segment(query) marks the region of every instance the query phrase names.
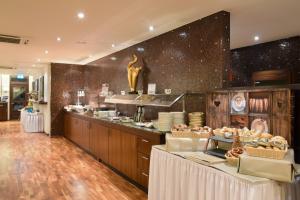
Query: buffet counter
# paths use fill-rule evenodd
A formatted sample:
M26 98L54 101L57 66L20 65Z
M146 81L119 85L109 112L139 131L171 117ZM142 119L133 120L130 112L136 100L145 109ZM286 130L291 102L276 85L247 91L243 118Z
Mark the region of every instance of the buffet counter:
M148 200L172 200L181 199L192 200L211 199L234 200L263 200L267 199L282 200L286 199L291 200L296 199L300 197L300 180L296 180L293 184L282 183L268 179L236 174L230 170L226 170L225 167L218 169L208 166L206 166L170 153L166 151L164 146L156 146L152 148L151 156Z
M165 135L155 129L138 127L130 123L124 123L116 121L112 121L107 119L94 117L93 115L86 115L73 112L65 112L64 119L64 136L93 156L98 160L100 160L114 169L122 175L127 177L135 183L146 188L148 187L148 183L150 159L150 154L152 146L153 145L163 144L165 139Z
M71 112L65 111L65 113L76 117L79 118L91 121L100 123L101 124L105 124L106 126L122 128L128 130L141 132L159 135L165 135L165 133L163 132L161 132L154 128L150 128L142 127L137 126L132 123L129 123L121 122L117 120L111 120L107 118L104 118L96 117L92 114L82 114L74 112Z

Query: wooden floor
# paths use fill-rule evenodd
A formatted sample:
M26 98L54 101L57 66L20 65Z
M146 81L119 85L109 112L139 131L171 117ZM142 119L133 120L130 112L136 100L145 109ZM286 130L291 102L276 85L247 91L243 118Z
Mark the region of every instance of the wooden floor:
M82 200L86 199L111 200L133 199L134 200L147 199L146 194L128 182L104 165L98 162L67 140L61 137L50 138L44 134L34 133L24 133L19 122L0 122L0 199L6 200L23 199L32 199L36 200L43 199L53 199L57 200L62 199L78 199Z

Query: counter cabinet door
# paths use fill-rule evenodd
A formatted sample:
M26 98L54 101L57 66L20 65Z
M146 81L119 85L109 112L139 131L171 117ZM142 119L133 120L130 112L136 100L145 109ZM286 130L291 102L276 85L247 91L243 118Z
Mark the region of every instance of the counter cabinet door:
M137 179L137 137L134 135L129 133L123 132L121 134L121 146L122 144L121 151L121 159L122 157L121 166L121 171L127 176L132 179L136 181Z
M81 120L82 125L82 129L81 129L79 145L84 149L87 151L91 150L89 149L90 133L90 123L89 121Z
M69 139L74 142L74 143L79 144L80 136L81 129L81 125L80 120L74 117L70 117L70 130L69 137L70 137Z
M207 111L206 120L206 125L207 125L213 128L217 128L230 125L229 124L229 97L228 93L217 92L215 93L209 93L207 96L207 102L206 113Z
M118 170L121 171L121 157L122 151L121 146L122 148L121 137L121 133L119 130L115 129L110 129L109 132L109 155L108 157L109 161L109 165Z
M148 187L149 175L150 158L151 157L141 153L138 153L138 164L137 175L137 179L138 183L145 187L146 188Z
M114 129L110 129L109 134L109 164L116 169L121 172L128 177L136 181L137 179L137 137L133 134Z
M70 117L69 115L65 115L64 118L64 136L69 139L70 139L71 134L70 133L71 129L70 125L71 127Z
M91 123L90 128L90 151L96 158L101 160L106 163L108 163L108 128L104 126L100 125L96 123Z

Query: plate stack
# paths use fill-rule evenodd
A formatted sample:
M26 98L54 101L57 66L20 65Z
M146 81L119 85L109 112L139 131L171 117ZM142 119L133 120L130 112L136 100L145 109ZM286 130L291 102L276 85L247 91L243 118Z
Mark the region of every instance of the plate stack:
M184 120L185 116L185 113L183 112L171 112L173 116L173 125L185 124L185 118Z
M159 112L158 115L158 125L159 131L164 131L162 132L170 131L172 127L173 123L173 114L169 112Z
M204 125L204 113L202 112L192 112L194 113L190 113L188 114L189 120L189 126L194 127L203 127Z

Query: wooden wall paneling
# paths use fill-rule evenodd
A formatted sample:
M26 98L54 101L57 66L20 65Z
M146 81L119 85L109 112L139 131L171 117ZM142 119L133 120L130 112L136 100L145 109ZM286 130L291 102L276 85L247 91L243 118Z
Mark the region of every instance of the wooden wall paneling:
M137 137L134 135L129 133L121 132L121 150L122 148L121 154L122 152L121 157L122 160L121 165L121 171L127 176L132 179L136 181L137 179Z
M216 92L212 93L207 94L207 115L206 119L207 121L207 125L213 128L218 128L229 125L229 97L228 92Z
M272 100L273 98L272 109L273 116L272 123L272 133L275 135L279 135L286 138L291 146L292 142L291 133L291 104L291 91L289 90L281 90L279 91L275 91L274 90Z
M109 157L108 155L109 160L109 164L116 169L120 171L121 171L122 167L121 166L122 162L121 158L122 152L121 148L122 146L121 137L121 133L119 130L115 129L110 129L109 132Z

